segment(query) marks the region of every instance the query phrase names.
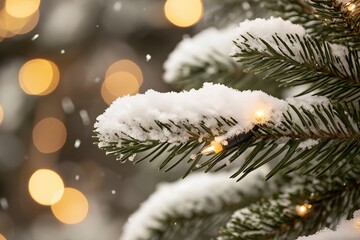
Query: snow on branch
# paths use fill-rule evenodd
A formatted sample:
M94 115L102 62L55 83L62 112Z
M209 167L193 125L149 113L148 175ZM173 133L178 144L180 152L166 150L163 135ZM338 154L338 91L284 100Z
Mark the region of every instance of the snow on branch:
M315 234L310 236L304 237L300 237L296 240L337 240L341 239L342 240L355 240L360 239L360 212L359 210L354 213L354 218L350 220L343 220L337 227L335 231L327 228L322 230Z
M216 68L224 68L230 71L236 68L236 63L229 57L232 47L232 41L236 36L236 27L229 27L225 29L208 28L191 38L187 37L182 40L164 63L164 67L165 71L164 76L165 81L171 83L181 78L191 74L192 68L198 67L199 68L204 68L206 74L210 75L215 73L220 70Z
M307 85L306 90L300 94L305 94L310 93L329 97L333 99L351 101L357 98L359 94L360 73L359 54L356 50L340 45L332 44L310 36L305 33L305 29L302 26L293 24L280 18L271 18L267 20L263 19L258 19L241 23L238 31L241 36L236 40L233 52L233 57L240 62L245 69L258 73L265 74L265 79L275 80L281 83L280 86L292 86Z
M206 174L202 173L194 174L183 180L172 183L163 183L158 188L140 207L129 219L124 228L123 233L120 239L125 240L137 240L154 239L152 235L161 232L171 231L175 221L182 219L182 221L189 221L198 215L203 217L207 215L213 215L230 211L243 206L249 203L248 201L256 200L260 195L260 190L265 184L263 177L267 169L261 169L247 178L241 184L229 179L229 175L226 173ZM272 190L272 185L268 185L267 190L270 195ZM185 229L181 230L191 233L190 229ZM182 224L175 222L175 225ZM246 199L242 198L246 195Z
M98 117L95 126L100 142L99 147L109 145L106 143L117 142L123 138L130 138L142 141L157 141L177 144L184 143L190 140L193 136L186 131L184 125L201 132L200 122L205 128L213 130L213 135L217 135L225 134L225 137L230 137L234 135L247 132L253 128L255 124L259 123L256 119L255 115L256 111L260 110L264 112L265 118L263 122L272 121L275 125L279 124L282 119L282 115L287 108L287 102L270 96L260 91L240 91L229 88L223 85L214 85L209 83L204 85L202 89L196 90L185 91L178 93L174 92L162 93L150 90L143 94L139 94L135 96L129 96L117 99L103 114ZM227 119L233 119L234 124L219 124L218 120L222 118ZM204 129L199 135L210 136ZM310 98L317 101L321 98ZM159 127L159 123L166 124ZM199 142L203 142L200 137Z
M277 18L273 18L267 19L263 19L259 18L251 21L248 20L240 23L237 33L241 36L236 41L237 47L233 47L234 55L247 48L255 49L261 52L267 52L271 53L269 46L279 54L281 55L288 56L300 63L304 63L310 61L323 65L328 64L322 60L326 57L331 57L339 61L334 61L338 71L342 73L345 76L351 76L348 59L346 58L349 53L348 48L344 46L336 44L325 43L325 44L319 48L327 51L328 56L325 56L319 53L309 56L310 53L304 54L305 48L311 49L314 51L320 46L304 46L301 42L311 39L303 26L294 24L292 22ZM308 58L315 56L315 59L310 59Z

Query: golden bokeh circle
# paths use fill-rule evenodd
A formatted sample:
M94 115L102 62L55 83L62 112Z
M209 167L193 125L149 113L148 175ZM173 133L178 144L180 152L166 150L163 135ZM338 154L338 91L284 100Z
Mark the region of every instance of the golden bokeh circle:
M168 20L175 25L181 27L187 27L191 26L195 24L202 18L203 14L203 4L201 0L167 0L165 4L164 9L165 15Z
M101 94L105 102L110 105L111 103L119 97L122 97L126 95L132 95L138 93L140 87L137 78L132 74L128 72L116 72L106 77L102 84L101 89Z
M55 118L45 118L38 122L35 126L33 130L33 141L35 146L40 152L45 153L52 153L57 151L62 148L66 141L67 135L66 127L64 125L61 121Z
M45 205L50 205L54 204L60 200L64 192L64 184L60 176L55 172L51 170L47 169L40 169L33 173L29 180L28 187L29 192L31 196L34 200L40 204Z
M64 193L61 199L56 203L50 206L54 215L57 219L63 223L68 224L76 224L84 220L87 215L89 207L88 202L85 196L79 191L73 188L65 188Z
M24 18L29 16L35 13L39 8L40 4L40 0L6 0L5 3L5 8L6 12L14 17L20 18Z
M20 86L25 93L32 95L46 95L50 93L55 90L59 82L60 76L59 70L55 63L51 61L44 59L34 59L25 63L21 68L19 74L19 80Z
M106 72L105 77L108 77L113 74L117 72L126 72L130 73L134 76L135 76L138 81L138 85L141 86L143 83L143 74L141 69L137 64L130 60L126 59L122 59L122 60L117 61L110 65Z

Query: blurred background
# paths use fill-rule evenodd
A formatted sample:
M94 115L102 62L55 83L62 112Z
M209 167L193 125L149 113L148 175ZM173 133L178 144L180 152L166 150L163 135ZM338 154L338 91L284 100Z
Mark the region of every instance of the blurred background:
M134 166L130 163L121 164L112 156L107 156L93 144L93 125L97 117L118 97L130 94L142 93L150 88L162 92L173 90L162 81L163 63L169 54L183 37L198 32L203 26L205 5L200 0L52 0L0 0L0 240L11 239L41 240L118 239L122 226L128 217L154 190L159 181L174 181L184 172L180 170L166 174L158 172L155 164L142 164Z

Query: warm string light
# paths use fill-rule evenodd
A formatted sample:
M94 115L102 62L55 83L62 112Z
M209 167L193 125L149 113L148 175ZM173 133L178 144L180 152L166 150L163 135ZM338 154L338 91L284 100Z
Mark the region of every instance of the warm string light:
M209 155L215 153L215 154L220 152L224 150L222 143L219 142L215 140L211 142L210 145L207 146L202 149L201 152L202 155Z
M349 11L354 11L356 7L356 5L354 4L349 4L347 8Z
M249 140L253 135L253 131L255 131L259 128L255 124L255 127L250 131L246 133L240 134L228 139L224 140L220 140L215 138L210 144L206 146L201 150L201 154L203 155L207 155L219 153L225 149L229 149L238 146L245 141ZM254 117L257 122L262 124L265 120L266 114L264 110L260 109L254 113Z
M265 118L266 115L264 110L257 110L255 113L255 120L258 122L262 122L266 119Z
M297 205L295 208L295 210L298 216L299 215L301 217L303 217L307 215L312 207L312 205L310 204L303 204L301 205Z

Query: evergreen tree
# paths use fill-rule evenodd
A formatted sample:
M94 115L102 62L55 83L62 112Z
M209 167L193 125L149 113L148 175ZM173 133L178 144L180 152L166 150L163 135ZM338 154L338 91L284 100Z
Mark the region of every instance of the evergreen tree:
M160 187L129 220L122 236L122 240L169 239L247 239L360 239L360 220L354 212L360 208L360 110L359 106L360 88L360 2L356 0L279 0L257 1L229 0L225 1L213 0L207 2L210 6L208 22L222 29L209 28L190 38L184 39L169 57L165 65L165 80L176 87L190 91L163 93L151 91L135 96L118 99L96 120L95 129L98 146L109 154L117 155L117 160L124 162L131 159L134 163L160 161L159 170L169 171L180 165L186 165L185 179L178 182ZM301 89L296 96L285 100L277 99L289 93L289 88ZM243 12L254 20L245 20ZM234 27L234 21L242 21L238 27ZM318 231L325 228L331 228L314 235Z

